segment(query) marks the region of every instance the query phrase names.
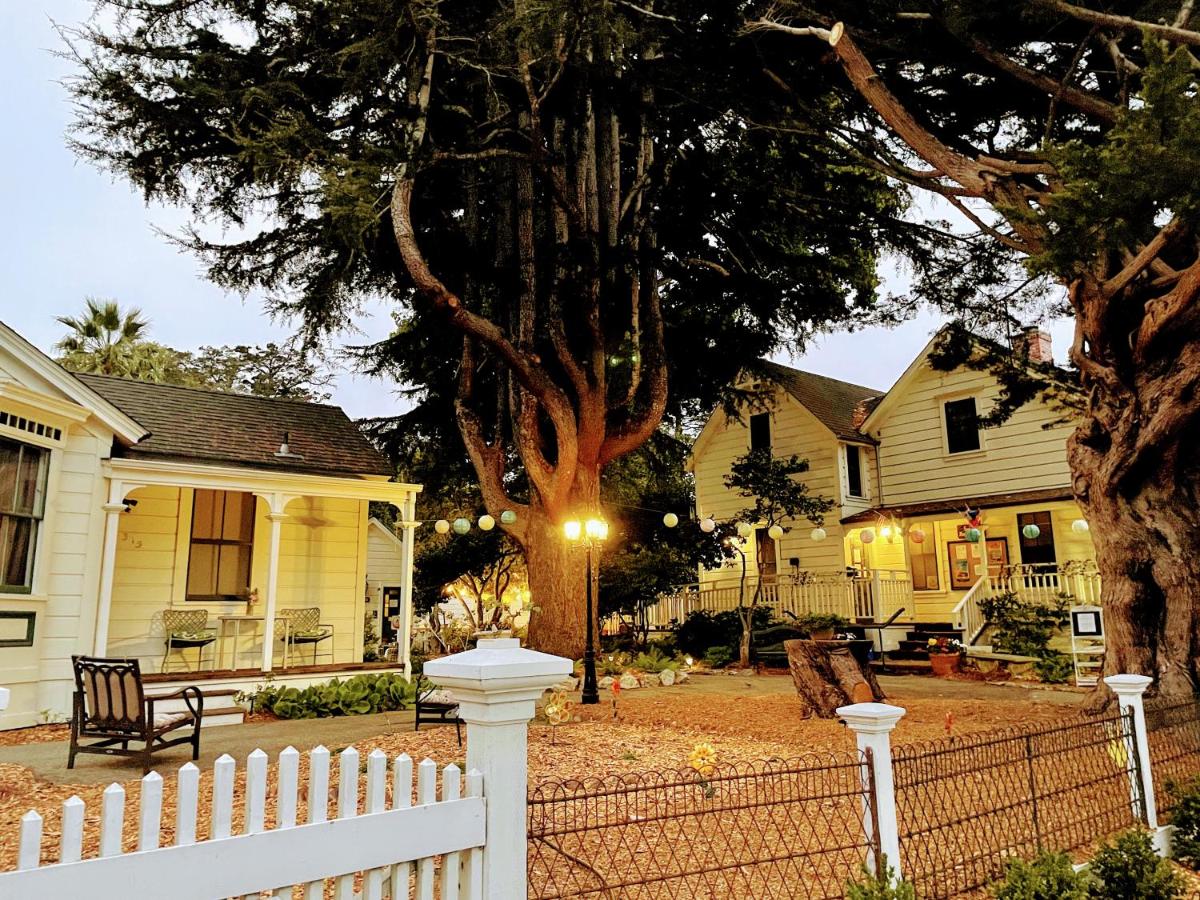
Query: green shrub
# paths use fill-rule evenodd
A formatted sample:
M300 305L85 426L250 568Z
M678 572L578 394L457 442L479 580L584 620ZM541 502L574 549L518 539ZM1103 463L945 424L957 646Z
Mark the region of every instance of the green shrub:
M717 613L704 610L699 610L689 614L675 630L674 637L677 650L696 657L703 657L709 648L720 646L735 647L739 644L742 632L741 622L736 609ZM756 630L766 628L772 624L772 612L769 607L755 607L752 616L752 627Z
M704 654L704 661L713 668L722 668L730 664L734 658L734 652L729 646L715 646L709 648Z
M367 714L408 708L414 697L415 687L400 674L384 673L376 675L358 675L344 681L337 679L303 688L274 685L263 686L248 696L254 709L268 711L282 719L298 719Z
M873 874L865 866L858 881L848 881L846 886L845 900L916 900L916 893L912 884L904 880L896 881L894 870L885 863L883 873Z
M1058 597L1052 604L1022 602L1015 592L1007 591L980 600L979 604L985 618L993 627L992 646L997 651L1027 656L1042 657L1049 653L1048 645L1056 630L1065 626L1069 619L1069 598L1064 595Z
M1095 900L1172 900L1183 896L1184 887L1180 877L1167 861L1155 853L1148 833L1138 830L1130 830L1117 836L1113 843L1103 845L1093 858L1088 870L1094 880L1089 888L1089 896Z
M1189 868L1200 871L1200 778L1194 777L1182 783L1169 781L1166 786L1175 801L1170 823L1176 827L1171 840L1173 858Z
M993 888L993 895L999 900L1085 900L1088 896L1088 879L1075 871L1069 857L1060 853L1043 853L1031 862L1012 860L1008 864L1004 880Z
M1074 675L1074 665L1073 658L1067 654L1051 651L1047 651L1046 655L1039 658L1033 664L1034 672L1041 681L1045 683L1055 684L1068 682Z
M796 617L792 622L786 623L792 625L798 630L810 634L815 631L820 631L824 629L831 629L836 632L846 628L849 624L849 620L843 616L832 613L825 613L809 612Z
M657 674L667 669L673 669L678 670L682 664L669 656L656 646L652 646L646 651L638 654L631 662L631 667L640 671L650 674Z

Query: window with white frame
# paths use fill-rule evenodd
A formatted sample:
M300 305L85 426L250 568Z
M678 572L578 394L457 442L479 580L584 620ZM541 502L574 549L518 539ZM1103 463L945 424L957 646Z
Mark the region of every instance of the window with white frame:
M38 532L45 508L46 481L50 454L49 450L0 437L0 592L27 593L31 591Z
M256 499L253 494L222 490L196 489L194 494L186 595L188 600L243 599L249 593L250 585Z
M955 454L981 450L981 445L977 407L975 397L963 397L945 401L943 405L943 421L945 430L947 454Z
M846 491L848 498L866 498L865 485L863 450L859 445L847 444L844 449L846 480Z

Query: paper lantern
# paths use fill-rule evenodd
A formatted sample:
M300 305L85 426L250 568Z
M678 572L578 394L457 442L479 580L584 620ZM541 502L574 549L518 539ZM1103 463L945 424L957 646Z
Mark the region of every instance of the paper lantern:
M1036 540L1040 535L1040 527L1031 523L1026 525L1022 529L1022 535L1029 540Z
M505 509L507 510L502 511L500 518L500 522L505 525L513 525L517 520L517 516L514 511Z
M982 537L982 533L981 529L974 527L969 527L964 531L964 536L967 541L973 543L978 543Z
M485 514L478 519L478 527L483 531L490 531L495 527L496 521L491 515Z
M811 531L810 536L813 541L818 542L825 540L827 536L827 533L825 529L821 527L816 527Z
M784 535L784 530L780 525L776 524L769 527L768 534L773 540L779 540Z
M746 538L750 537L754 529L749 523L742 522L737 524L737 533L739 537Z
M1084 518L1073 520L1071 527L1073 532L1080 535L1088 533L1090 529L1089 523Z
M700 521L699 526L700 530L706 534L711 533L715 530L716 524L713 518L711 516L705 518Z
M914 528L909 531L909 536L913 543L920 544L924 542L926 535L924 531L919 528Z
M471 525L470 520L461 517L454 520L452 527L453 531L458 535L464 535L469 532Z
M678 516L672 512L668 512L663 517L663 523L665 527L670 528L676 527L679 521Z
M871 544L875 539L876 535L874 529L870 528L862 529L861 536L861 542L864 544Z
M437 534L447 534L450 530L451 526L449 521L445 519L440 519L435 522L434 527Z

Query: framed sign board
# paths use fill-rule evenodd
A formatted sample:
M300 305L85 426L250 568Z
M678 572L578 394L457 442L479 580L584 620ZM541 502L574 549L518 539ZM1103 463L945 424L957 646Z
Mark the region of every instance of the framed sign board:
M1071 608L1071 625L1073 637L1088 638L1103 638L1103 627L1101 609L1097 607L1085 606L1077 606Z
M982 544L965 541L949 541L947 547L951 590L966 590L971 588L982 574L980 552ZM989 574L996 578L1008 564L1007 540L1003 537L986 539L986 550Z
M1070 608L1070 616L1072 651L1077 686L1093 686L1098 683L1102 669L1105 647L1102 610L1099 606L1089 605L1077 605Z

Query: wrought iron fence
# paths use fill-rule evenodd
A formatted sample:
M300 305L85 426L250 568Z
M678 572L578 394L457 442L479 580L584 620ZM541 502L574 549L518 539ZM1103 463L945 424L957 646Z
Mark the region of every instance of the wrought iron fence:
M708 775L689 770L647 772L575 781L545 781L534 787L529 796L529 897L535 900L569 897L619 898L625 900L714 897L793 898L840 898L846 884L877 851L869 836L878 833L869 757L858 752L718 767Z
M894 747L893 758L902 869L922 898L942 898L980 889L1003 874L1008 859L1032 857L1042 850L1069 851L1081 848L1145 819L1140 802L1130 788L1139 767L1130 714L1119 714L1047 728L1007 730Z
M1145 715L1151 767L1157 809L1161 813L1170 813L1174 805L1172 786L1177 783L1184 783L1200 775L1200 703L1191 699L1183 701L1148 703L1145 709Z

